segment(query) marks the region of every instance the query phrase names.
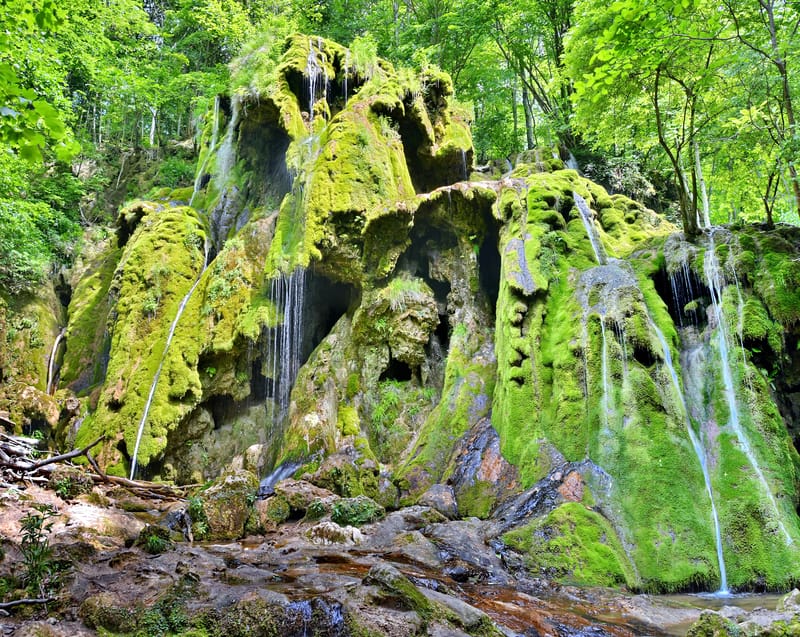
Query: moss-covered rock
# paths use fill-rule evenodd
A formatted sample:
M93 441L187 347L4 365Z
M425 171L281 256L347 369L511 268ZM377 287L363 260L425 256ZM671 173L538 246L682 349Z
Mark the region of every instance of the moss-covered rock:
M360 526L367 523L377 521L385 515L385 509L380 505L370 498L362 495L354 498L344 498L335 502L332 507L331 517L332 521L342 526Z
M560 506L545 517L504 535L502 540L514 549L524 553L527 567L536 575L555 579L564 582L609 586L634 585L636 580L634 571L611 524L598 513L577 502L568 502Z
M220 540L228 540L237 539L244 534L245 525L250 514L259 484L256 476L249 472L240 470L225 473L217 479L213 485L199 494L208 523L209 539ZM288 517L288 506L284 503L286 510L286 517Z

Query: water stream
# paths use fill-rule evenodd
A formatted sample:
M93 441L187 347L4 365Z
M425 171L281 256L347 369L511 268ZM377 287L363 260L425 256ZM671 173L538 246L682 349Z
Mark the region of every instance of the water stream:
M578 209L581 218L592 246L596 260L599 264L603 265L607 264L607 260L605 252L593 223L593 217L592 212L584 198L576 192L572 191L575 204Z
M192 286L187 293L182 299L171 325L157 369L152 381L148 395L138 427L134 449L131 461L130 479L134 481L136 473L138 453L145 425L163 367L165 361L178 323L192 295L200 282L205 271L208 265L208 245L206 244L204 257L203 268Z
M287 276L281 275L271 280L269 298L274 304L281 319L273 334L273 338L267 340L266 360L272 365L271 375L273 386L272 396L277 408L277 421L282 422L288 412L291 390L302 362L303 330L303 321L306 281L306 269L299 267Z
M704 258L704 272L711 295L712 304L717 322L716 336L720 358L725 397L729 411L728 424L736 436L740 448L745 455L774 511L777 523L786 540L787 545L791 545L793 540L785 527L781 518L780 510L767 480L760 467L752 447L741 425L740 414L736 397L736 392L729 352L729 339L725 317L723 313L722 290L724 286L724 276L716 255L713 231L709 235L708 245Z
M603 381L603 393L601 401L601 408L603 415L603 422L605 430L610 437L609 423L610 424L609 418L614 413L613 398L609 374L608 347L606 338L605 319L601 315L600 320L602 344L602 356L601 360Z
M724 595L729 593L726 571L722 547L721 530L719 519L714 499L710 475L708 469L705 451L692 425L685 397L672 360L670 348L663 334L648 314L648 319L651 327L657 336L662 348L665 363L669 372L676 395L678 396L687 431L696 455L700 463L706 488L710 501L715 533L716 550L720 575L720 587L718 593Z
M48 371L46 387L46 393L51 396L55 391L56 387L55 386L56 362L58 357L58 349L66 334L66 328L62 328L56 338L53 345L48 365Z
M309 52L305 72L305 79L308 83L309 97L309 115L312 123L315 117L315 105L317 101L317 96L321 89L322 94L321 98L327 100L327 91L328 79L327 72L324 67L325 59L321 38L315 43L314 38L309 38ZM321 58L322 64L319 63Z

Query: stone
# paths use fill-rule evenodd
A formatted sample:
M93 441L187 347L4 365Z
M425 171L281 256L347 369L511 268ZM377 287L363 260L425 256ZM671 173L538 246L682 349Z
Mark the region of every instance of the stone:
M730 620L713 611L703 611L699 619L688 629L687 637L738 637L740 633L737 625Z
M780 600L777 606L777 611L787 611L795 613L800 613L800 590L795 588Z
M312 543L326 545L338 544L351 545L357 545L363 542L364 538L364 534L356 527L352 526L342 526L330 521L324 521L306 530L306 536Z
M251 510L259 484L255 475L247 471L239 470L225 473L217 479L213 485L200 494L208 521L209 533L209 539L222 540L230 540L240 538L244 533L245 525Z
M418 505L430 507L450 519L454 519L458 518L458 507L452 486L441 484L434 484L424 493L420 497L418 501Z
M318 487L308 481L300 480L285 479L279 482L274 486L275 494L282 497L288 504L291 509L293 514L303 516L308 509L312 502L318 501L330 507L339 497L329 490Z

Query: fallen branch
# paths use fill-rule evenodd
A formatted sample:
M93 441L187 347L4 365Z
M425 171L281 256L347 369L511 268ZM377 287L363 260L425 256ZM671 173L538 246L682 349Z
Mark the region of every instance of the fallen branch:
M70 452L52 457L32 464L28 470L34 471L42 467L52 463L65 461L85 454L92 448L101 442L104 438L103 435L90 444L82 449L76 449Z
M15 600L8 602L0 603L0 615L9 616L7 610L16 606L31 604L47 604L56 601L55 598L49 597L51 598L31 598Z

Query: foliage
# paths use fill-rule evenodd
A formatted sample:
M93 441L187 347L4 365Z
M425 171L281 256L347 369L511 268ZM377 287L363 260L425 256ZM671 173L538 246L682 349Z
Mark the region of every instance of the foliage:
M333 521L341 526L360 526L380 519L385 515L385 511L383 507L367 496L360 495L353 498L344 498L335 502L332 508L331 517Z
M142 530L137 539L137 543L145 551L150 554L155 555L162 553L172 548L173 544L170 539L168 530L158 526L148 524Z
M33 594L45 598L53 583L50 579L54 572L55 568L48 536L54 524L52 518L58 515L57 511L52 505L44 504L37 504L33 506L38 513L29 512L20 520L22 534L20 548L23 556L24 572L22 578L28 589Z
M0 199L0 285L13 294L29 289L44 277L52 260L65 262L72 250L72 244L78 237L78 225L42 202L30 202L19 199Z

